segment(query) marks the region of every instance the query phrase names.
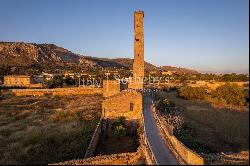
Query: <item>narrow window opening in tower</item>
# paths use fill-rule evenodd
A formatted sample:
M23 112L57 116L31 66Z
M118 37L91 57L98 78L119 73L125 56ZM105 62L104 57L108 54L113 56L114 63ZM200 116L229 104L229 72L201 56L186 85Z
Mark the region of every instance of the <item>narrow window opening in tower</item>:
M139 39L136 39L136 41L139 41Z
M139 58L139 53L138 56Z
M133 111L133 103L130 103L130 111Z

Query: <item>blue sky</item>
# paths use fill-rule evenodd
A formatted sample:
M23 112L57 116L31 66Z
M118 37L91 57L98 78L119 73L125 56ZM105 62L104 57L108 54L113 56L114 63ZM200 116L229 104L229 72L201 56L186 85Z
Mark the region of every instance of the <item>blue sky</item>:
M42 43L53 43L77 53L91 56L112 58L121 57L126 57L133 58L133 12L138 9L145 11L144 24L145 46L145 60L159 66L166 65L191 68L201 71L247 71L249 67L249 0L104 0L76 0L72 1L68 0L0 0L0 41L18 41Z

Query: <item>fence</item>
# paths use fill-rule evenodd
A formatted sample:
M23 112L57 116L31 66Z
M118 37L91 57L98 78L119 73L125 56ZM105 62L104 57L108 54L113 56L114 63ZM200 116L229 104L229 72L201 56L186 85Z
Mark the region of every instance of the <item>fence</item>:
M165 140L168 142L173 149L174 153L177 155L177 159L181 162L184 162L185 164L192 165L204 165L204 159L199 155L188 148L181 142L171 133L168 130L170 130L171 132L171 127L167 130L165 126L161 121L157 114L159 114L156 109L154 105L152 110L155 118L161 130Z

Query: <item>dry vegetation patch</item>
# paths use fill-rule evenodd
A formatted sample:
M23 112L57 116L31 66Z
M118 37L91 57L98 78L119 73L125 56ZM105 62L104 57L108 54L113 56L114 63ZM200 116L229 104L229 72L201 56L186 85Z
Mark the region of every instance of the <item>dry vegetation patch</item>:
M121 117L119 118L114 120L114 119L105 120L102 125L102 131L94 155L107 155L120 153L135 152L136 152L139 146L138 122L126 121L125 118Z
M183 118L184 123L183 123L182 127L175 131L176 136L187 146L197 152L203 154L215 154L223 152L229 154L233 153L237 154L243 151L249 151L249 111L245 109L241 111L237 110L222 108L215 107L211 104L209 102L196 100L188 100L179 98L177 92L171 91L173 92L158 92L159 96L167 99L174 103L176 107L176 111L179 112L177 115L181 115ZM246 159L240 163L244 163L248 162L249 158ZM223 159L219 162L225 161L224 164L229 162ZM168 117L167 112L165 112L166 120Z
M1 98L0 103L0 164L45 164L80 158L83 158L84 155L92 135L99 120L101 112L101 96L97 96L75 95L77 96L52 97L48 96L40 97L26 97L6 96Z

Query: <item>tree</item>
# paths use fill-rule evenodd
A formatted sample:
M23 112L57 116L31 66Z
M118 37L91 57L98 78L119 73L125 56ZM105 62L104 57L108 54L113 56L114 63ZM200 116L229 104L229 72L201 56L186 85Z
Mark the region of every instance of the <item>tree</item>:
M117 124L115 125L120 125L124 126L125 124L126 119L125 118L124 116L121 116L117 118L115 122Z
M206 96L206 90L202 87L194 87L186 86L181 88L180 88L178 92L179 92L179 96L186 99L204 99Z
M175 105L175 103L171 101L167 100L169 99L160 98L159 102L158 109L164 111L166 113L170 113L171 111Z
M230 104L240 106L244 106L246 103L245 94L243 90L236 85L234 84L227 83L219 87L215 90L211 92L211 96L220 104Z
M10 66L2 65L0 67L0 82L3 82L3 79L5 75L7 75L11 74L11 67Z
M116 126L116 127L113 133L115 137L116 136L120 141L120 138L126 134L126 129L123 125L120 125Z

